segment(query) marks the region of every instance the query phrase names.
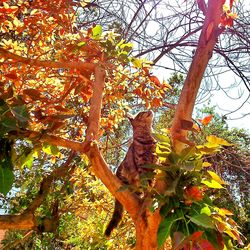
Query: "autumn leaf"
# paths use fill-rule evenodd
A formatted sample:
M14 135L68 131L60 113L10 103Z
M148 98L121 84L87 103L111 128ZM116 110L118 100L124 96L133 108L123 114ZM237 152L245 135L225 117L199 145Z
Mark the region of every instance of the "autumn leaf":
M209 144L216 146L218 145L219 147L219 145L226 146L230 146L234 145L221 138L217 137L213 135L209 135L211 136L207 136L206 139L207 140Z
M207 171L208 173L212 178L214 180L220 184L223 184L221 185L226 184L215 172L211 171Z
M201 183L205 184L207 187L217 189L222 189L223 187L221 184L216 181L212 179L213 180L207 181L209 180L202 180Z
M157 107L161 106L162 102L161 99L157 98L154 98L152 101L151 106L153 107Z
M158 86L161 86L161 84L159 80L156 76L152 75L148 77L150 78L149 79Z
M199 201L203 199L203 193L200 189L199 187L195 186L189 186L191 187L187 187L184 191L184 195L187 200L190 200Z
M5 77L6 77L13 80L17 79L18 77L15 71L11 71L10 73L6 74L5 73Z
M181 122L181 129L186 130L192 130L193 124L193 122L191 121L182 119Z
M198 120L201 124L205 126L209 124L213 117L213 115L209 115L207 116L202 119L198 119Z
M33 100L37 100L41 99L41 96L40 91L36 90L37 89L33 89L29 88L31 89L26 89L23 91L23 95L24 94L28 96Z

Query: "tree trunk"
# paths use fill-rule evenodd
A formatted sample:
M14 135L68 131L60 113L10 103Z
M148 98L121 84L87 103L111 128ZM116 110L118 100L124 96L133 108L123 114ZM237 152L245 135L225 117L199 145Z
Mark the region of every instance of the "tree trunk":
M147 208L138 218L135 222L136 228L136 250L157 250L158 248L157 239L157 235L158 229L161 219L161 217L159 213L159 210L157 210L153 213Z
M219 28L220 18L222 14L222 8L225 1L223 0L209 0L208 3L208 7L205 20L203 26L200 36L198 44L192 63L189 69L180 97L175 114L171 130L171 137L173 142L174 148L178 154L182 150L188 142L186 138L188 129L189 131L192 128L185 129L182 122L188 122L192 123L192 114L195 103L196 98L205 70L209 61L212 56L213 51L219 36L223 30Z

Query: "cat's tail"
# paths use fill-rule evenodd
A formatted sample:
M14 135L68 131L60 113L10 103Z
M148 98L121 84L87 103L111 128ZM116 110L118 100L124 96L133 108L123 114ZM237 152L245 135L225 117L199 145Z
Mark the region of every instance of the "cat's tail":
M106 229L104 235L105 233L105 236L109 237L114 228L116 228L121 220L122 218L123 211L123 207L121 203L116 199L115 202L115 206L113 214L111 219Z

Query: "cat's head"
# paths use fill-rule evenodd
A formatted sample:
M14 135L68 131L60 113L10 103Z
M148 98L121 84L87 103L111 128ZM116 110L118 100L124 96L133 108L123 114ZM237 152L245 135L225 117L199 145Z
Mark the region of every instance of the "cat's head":
M141 126L142 127L148 126L152 126L153 119L154 115L153 111L149 110L148 111L144 111L140 112L137 114L133 116L134 115L128 114L127 116L131 123L133 127Z

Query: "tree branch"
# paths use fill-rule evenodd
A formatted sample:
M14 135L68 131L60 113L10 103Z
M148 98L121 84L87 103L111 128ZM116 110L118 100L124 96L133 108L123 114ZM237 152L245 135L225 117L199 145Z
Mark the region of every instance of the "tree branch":
M184 84L174 118L173 123L171 130L171 135L175 150L179 152L184 148L186 143L188 142L186 138L187 132L183 126L183 121L192 122L192 114L196 98L200 85L203 76L209 60L212 56L212 53L218 37L220 33L218 31L218 27L220 19L222 12L222 7L225 0L208 0L208 8L206 16L196 51Z
M98 140L99 130L99 121L101 116L102 100L103 93L105 81L105 70L98 66L96 66L95 71L95 81L93 85L93 94L90 101L90 110L89 115L88 124L86 132L86 141L97 140Z
M53 68L61 68L78 69L84 71L89 71L94 72L95 66L96 65L92 63L80 62L62 62L46 61L42 61L34 59L27 58L17 55L2 48L0 48L0 55L6 59L11 59L17 62L21 62L32 66L46 67Z
M49 134L41 133L34 131L22 130L24 131L17 132L13 132L9 133L11 137L12 136L22 138L26 138L32 141L36 141L38 140L42 142L45 142L52 145L57 146L58 146L70 149L74 151L82 153L86 153L88 150L89 142L78 142L62 138L61 137Z
M95 81L93 87L93 94L90 101L90 110L88 123L88 127L86 133L86 142L90 142L90 150L86 153L91 162L95 174L104 184L109 190L121 203L130 214L134 220L139 210L139 199L132 193L128 191L120 192L116 192L123 184L111 171L108 166L99 150L97 145L94 141L98 141L99 127L99 122L101 114L102 103L102 99L105 81L105 73L102 68L97 66L95 70Z
M140 209L140 202L137 196L129 191L116 192L123 186L123 183L112 173L100 152L96 143L94 143L90 146L90 150L87 154L91 162L94 171L96 176L101 179L101 180L107 188L108 188L112 195L114 195L124 207L126 211L130 214L133 220L135 221L137 216Z

